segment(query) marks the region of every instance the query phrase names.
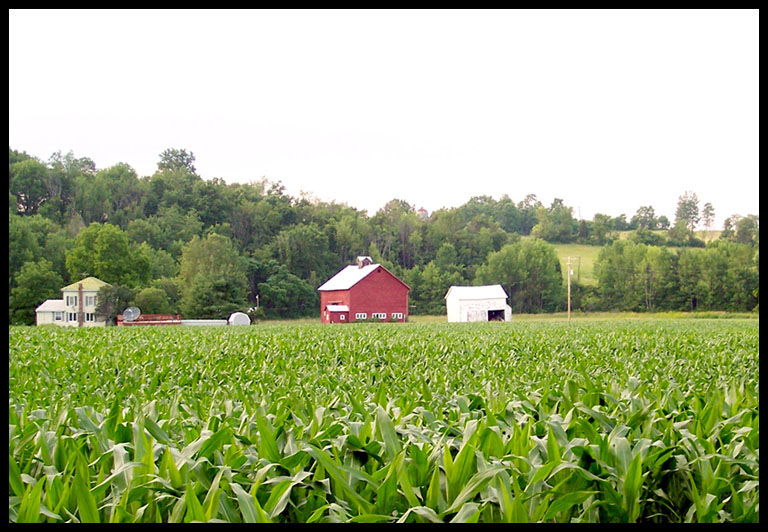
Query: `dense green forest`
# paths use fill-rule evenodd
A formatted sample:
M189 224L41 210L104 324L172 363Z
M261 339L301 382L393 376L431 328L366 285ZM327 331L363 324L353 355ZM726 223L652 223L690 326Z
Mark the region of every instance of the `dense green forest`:
M222 179L203 180L196 171L194 154L182 149L169 149L160 154L155 174L141 177L125 162L100 170L91 159L57 152L46 161L9 148L9 324L34 324L34 309L47 298L61 298L61 287L91 274L113 285L100 294L100 311L110 318L130 303L149 313L179 312L186 317L225 317L234 310L248 310L264 318L320 315L317 287L358 255L371 255L410 286L411 314L443 314L444 295L450 285L502 283L515 313L553 312L566 309L565 277L553 244L574 242L602 246L595 268L597 286L572 284L572 309L641 311L704 310L752 311L759 305L759 217L752 215L727 217L718 239L707 243L695 237L694 229L700 226L710 229L715 210L709 202L700 207L695 192L680 195L674 221L656 214L652 206L640 206L632 217L597 214L590 220L577 220L561 198L546 207L531 193L517 202L510 198L473 197L460 207L440 209L425 217L404 199L393 199L372 216L345 204L290 197L280 182L227 183Z

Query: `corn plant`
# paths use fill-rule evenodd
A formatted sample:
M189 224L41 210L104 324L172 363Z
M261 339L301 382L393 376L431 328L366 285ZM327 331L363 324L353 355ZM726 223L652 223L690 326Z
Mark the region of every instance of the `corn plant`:
M566 323L543 322L476 324L357 324L338 328L311 324L207 328L170 327L86 329L9 327L9 522L759 522L759 320L609 321Z

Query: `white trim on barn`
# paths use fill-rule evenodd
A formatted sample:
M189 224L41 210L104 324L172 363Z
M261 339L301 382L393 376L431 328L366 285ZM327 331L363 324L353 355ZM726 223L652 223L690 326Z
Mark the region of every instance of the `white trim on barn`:
M449 322L511 321L511 307L506 303L507 295L502 286L498 285L474 286L451 286L445 296L447 316Z

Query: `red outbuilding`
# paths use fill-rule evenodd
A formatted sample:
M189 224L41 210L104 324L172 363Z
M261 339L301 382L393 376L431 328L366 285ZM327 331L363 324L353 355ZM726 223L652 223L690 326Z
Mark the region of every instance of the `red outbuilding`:
M341 323L365 320L396 321L404 322L408 314L408 295L410 287L404 283L380 264L373 263L370 257L362 256L357 258L356 263L345 267L317 289L321 295L321 323Z

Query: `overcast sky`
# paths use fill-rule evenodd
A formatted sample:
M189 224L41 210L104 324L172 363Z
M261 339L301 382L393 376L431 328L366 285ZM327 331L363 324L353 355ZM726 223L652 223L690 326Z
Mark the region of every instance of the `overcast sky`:
M99 169L125 161L141 176L154 174L162 150L181 147L195 154L198 173L205 179L220 177L228 182L281 181L292 196L307 191L320 200L342 202L373 213L394 197L429 210L458 206L477 195L508 196L517 202L532 193L547 206L557 197L573 208L574 216L589 219L597 212L631 217L640 206L649 205L673 221L678 197L688 190L715 207L717 229L729 214L758 214L759 63L759 11L101 11L9 10L9 146L44 160L57 150L93 159Z

